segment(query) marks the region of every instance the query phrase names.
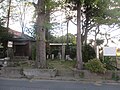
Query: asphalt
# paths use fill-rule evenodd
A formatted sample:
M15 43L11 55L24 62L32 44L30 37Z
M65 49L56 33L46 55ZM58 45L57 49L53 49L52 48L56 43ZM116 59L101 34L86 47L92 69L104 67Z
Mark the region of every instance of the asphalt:
M78 82L91 83L96 83L103 84L101 83L108 84L114 84L112 83L116 84L120 84L120 81L110 80L94 79L88 79L78 78L80 79L71 77L67 77L55 76L57 77L49 78L51 77L47 78L25 78L27 77L19 78L14 78L4 77L0 77L0 79L5 80L23 80L36 81L44 80L55 81L53 80L58 81L71 81Z
M118 83L105 83L95 82L91 82L75 81L66 81L50 80L34 80L30 79L32 80L22 79L9 79L3 78L5 79L0 79L0 90L120 90L120 84Z

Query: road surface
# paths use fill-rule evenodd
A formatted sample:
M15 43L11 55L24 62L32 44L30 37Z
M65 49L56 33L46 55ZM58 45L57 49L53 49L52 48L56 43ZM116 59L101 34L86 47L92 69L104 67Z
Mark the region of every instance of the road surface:
M14 80L4 79L0 79L0 90L120 90L120 84L114 83L110 84L100 83L88 83L84 82L70 81L57 81L51 80L53 81L47 80Z

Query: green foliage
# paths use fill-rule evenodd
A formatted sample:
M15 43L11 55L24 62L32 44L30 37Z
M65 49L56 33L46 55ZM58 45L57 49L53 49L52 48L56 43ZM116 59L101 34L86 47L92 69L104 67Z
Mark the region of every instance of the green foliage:
M79 74L80 78L84 78L84 72L80 72Z
M65 35L64 35L54 38L54 40L53 41L57 43L63 43L61 42L66 43L67 41L67 34ZM75 35L74 35L70 33L68 33L68 39L68 43L76 44L76 39Z
M36 60L36 47L34 45L32 48L32 58L31 56L32 60Z
M109 5L110 7L110 8L107 12L107 13L109 16L109 23L112 24L118 24L119 26L120 22L119 18L120 16L120 11L119 13L120 7L119 8L120 4L120 0L111 0Z
M85 68L91 71L91 72L98 73L105 73L106 69L104 64L103 63L102 64L100 60L96 59L92 59L90 60L86 63L85 64Z
M76 58L76 45L70 45L69 48L69 53L67 53L71 56L69 57L73 59Z
M51 31L50 30L46 30L46 37L47 43L51 42L50 43L54 42L56 37L52 35Z
M60 49L54 48L56 49L52 49L51 54L54 54L54 58L57 58L59 50Z
M104 40L102 39L97 39L96 42L98 46L99 46L104 43Z
M105 68L108 70L115 70L116 68L115 69L116 61L115 57L113 57L107 56L103 58L105 59L101 62L105 64Z
M55 68L59 70L60 69L61 70L65 70L66 69L71 70L71 68L75 68L76 62L75 60L71 61L57 60L47 60L48 69L49 68Z
M67 4L68 3L71 3L77 5L78 3L82 4L85 3L83 2L88 0L86 0L65 0ZM95 0L90 0L93 1Z
M8 33L7 27L6 29L4 26L5 22L3 21L5 20L0 18L0 42L6 40L10 39L11 37L12 39L12 34Z
M112 80L119 81L120 79L120 77L115 73L117 72L113 72L112 75Z
M5 28L1 26L0 27L0 39L3 40L8 40L11 36L12 38L12 34L8 33L8 30Z
M7 55L6 52L7 48L7 44L8 40L9 40L14 36L12 34L8 33L8 29L4 27L3 28L4 23L4 19L0 19L0 43L2 47L3 47L1 51L2 52L2 56L1 54L0 57L5 57Z
M95 54L96 56L95 52L94 48L93 48L89 45L84 45L82 48L82 52L83 62L86 62L91 59L95 58Z
M47 63L47 68L50 69L54 69L54 64L50 63Z
M48 22L45 22L43 26L45 28L49 30L52 29L52 25L53 27L52 23Z
M57 1L57 2L54 0L45 0L46 11L50 11L54 9L60 5L60 1Z
M82 47L82 51L83 55L82 53L83 58L83 62L86 62L91 59L95 58L95 52L93 48L89 45L85 45L83 46ZM76 45L72 44L74 45L69 45L69 51L68 49L69 53L68 53L72 59L76 58Z

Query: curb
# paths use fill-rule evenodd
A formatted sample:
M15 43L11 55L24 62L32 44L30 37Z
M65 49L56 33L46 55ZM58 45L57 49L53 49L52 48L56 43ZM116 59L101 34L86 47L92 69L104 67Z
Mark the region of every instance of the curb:
M33 80L32 81L36 80L34 81L39 80L51 80L64 81L75 81L79 82L92 83L105 84L120 84L120 81L106 80L99 80L101 79L97 80L83 79L77 79L69 77L70 78L66 77L62 77L48 78L24 78L26 77L20 78L11 78L7 77L9 78L4 77L0 77L0 79L14 80L31 80L29 81Z

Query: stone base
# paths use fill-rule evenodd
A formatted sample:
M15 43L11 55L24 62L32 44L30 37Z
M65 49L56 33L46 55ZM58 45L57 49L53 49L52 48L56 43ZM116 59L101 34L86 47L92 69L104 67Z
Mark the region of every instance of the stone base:
M0 76L10 78L20 78L25 77L23 75L22 68L10 67L4 67L1 69L1 73Z
M23 71L24 75L28 78L46 78L55 77L56 75L56 70L54 69L23 69Z

